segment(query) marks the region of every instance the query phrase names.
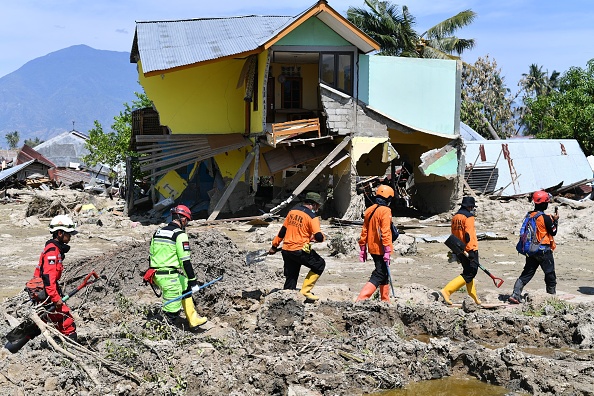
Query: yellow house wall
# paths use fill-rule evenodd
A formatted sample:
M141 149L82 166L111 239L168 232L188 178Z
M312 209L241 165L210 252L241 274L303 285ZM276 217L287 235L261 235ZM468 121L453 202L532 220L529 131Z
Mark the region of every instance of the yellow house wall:
M248 152L251 151L251 146L247 146L249 147L245 148L234 150L217 155L214 158L220 171L221 175L224 179L233 179L237 171L243 163L246 157ZM245 174L241 176L240 181L245 181ZM253 169L253 161L252 164L249 169Z
M245 94L245 87L236 88L245 59L230 59L189 68L149 77L143 76L141 61L138 62L139 71L139 80L149 98L153 101L160 116L160 123L169 127L174 134L195 133L223 134L228 133L244 133L245 103L243 99Z
M255 88L257 94L258 110L254 111L254 104L251 102L251 114L250 127L252 133L258 133L263 131L264 103L264 97L265 93L264 89L266 85L265 77L267 64L268 50L258 54L258 75L257 80L258 84Z

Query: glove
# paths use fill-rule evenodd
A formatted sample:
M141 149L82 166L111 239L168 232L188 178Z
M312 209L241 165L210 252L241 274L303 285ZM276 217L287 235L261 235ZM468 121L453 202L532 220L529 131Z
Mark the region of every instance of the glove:
M195 284L196 285L192 286L191 290L193 294L199 292L201 290L199 285Z
M46 308L43 304L39 304L34 307L34 309L35 311L39 317L43 317L47 312Z
M193 288L197 286L197 280L195 279L190 279L192 280L188 280L188 286L193 289Z
M390 263L390 254L392 250L390 246L384 246L384 253L383 257L384 263L385 261L388 266Z
M274 254L278 251L278 247L273 246L269 249L268 253L269 255L273 255Z
M366 262L367 258L367 252L366 245L360 245L359 261L362 262Z

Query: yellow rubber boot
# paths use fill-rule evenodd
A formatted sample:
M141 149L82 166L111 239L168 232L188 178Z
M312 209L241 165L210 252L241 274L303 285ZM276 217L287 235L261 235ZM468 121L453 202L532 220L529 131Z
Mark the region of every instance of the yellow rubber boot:
M381 285L379 286L380 292L381 301L388 302L389 304L390 300L390 286L388 285Z
M446 304L452 305L450 298L451 294L452 294L461 288L466 283L463 277L459 275L448 283L440 292L440 293Z
M376 286L372 283L371 282L367 282L362 289L359 295L356 300L357 301L365 300L370 298L376 290Z
M196 311L192 297L190 297L182 300L181 302L190 328L193 328L202 325L207 322L207 318L199 316Z
M477 305L480 305L481 304L481 300L477 297L475 284L474 279L471 282L467 283L466 284L467 292L470 297L473 298L473 299Z
M303 283L300 293L306 297L307 299L315 301L319 299L320 298L311 293L311 291L315 285L320 276L320 275L316 274L311 271L309 271Z

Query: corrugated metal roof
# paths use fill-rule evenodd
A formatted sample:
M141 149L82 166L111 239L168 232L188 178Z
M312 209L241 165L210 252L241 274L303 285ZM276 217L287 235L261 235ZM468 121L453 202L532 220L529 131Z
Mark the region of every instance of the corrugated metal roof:
M586 158L577 141L573 139L511 139L503 140L465 141L466 151L465 156L466 164L477 166L496 166L498 170L498 175L495 190L503 189L501 196L510 196L524 194L554 186L562 182L564 186L592 178L593 172ZM485 158L484 162L479 153L480 146L484 146ZM503 151L505 147L509 154L509 161Z
M20 171L36 161L37 160L30 160L30 161L17 165L0 172L0 181L3 181L9 177L14 175Z
M279 32L287 25L294 21L296 17L278 16L257 16L253 15L241 17L163 21L156 21L136 22L136 41L144 73L159 70L164 70L250 51L257 48Z

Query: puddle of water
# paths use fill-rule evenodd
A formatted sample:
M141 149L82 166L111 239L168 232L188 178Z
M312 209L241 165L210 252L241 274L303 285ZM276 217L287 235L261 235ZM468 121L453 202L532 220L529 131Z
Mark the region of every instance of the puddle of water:
M509 390L503 387L484 383L473 377L459 376L447 377L441 379L417 382L409 384L406 388L369 394L366 396L417 396L421 395L442 396L503 396L512 394ZM515 395L520 395L524 393L512 393Z
M520 348L522 352L533 355L549 358L556 359L560 356L569 355L573 354L578 356L587 357L593 354L593 350L589 349L585 349L581 350L580 349L564 348L544 348L528 347Z

